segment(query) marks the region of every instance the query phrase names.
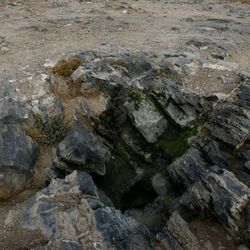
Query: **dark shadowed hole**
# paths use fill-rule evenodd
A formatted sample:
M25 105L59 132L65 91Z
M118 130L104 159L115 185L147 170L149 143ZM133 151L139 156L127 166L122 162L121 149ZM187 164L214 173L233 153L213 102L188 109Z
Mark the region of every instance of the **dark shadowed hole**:
M142 208L147 204L151 202L157 197L157 193L154 190L150 182L150 179L143 179L130 188L130 190L124 193L121 198L121 205L120 210L124 211L130 208Z

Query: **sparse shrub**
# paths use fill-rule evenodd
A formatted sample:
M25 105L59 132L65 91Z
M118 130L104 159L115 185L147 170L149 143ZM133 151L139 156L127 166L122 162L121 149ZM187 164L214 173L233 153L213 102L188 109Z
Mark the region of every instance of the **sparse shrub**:
M134 102L135 108L138 109L140 104L143 100L144 98L145 100L145 96L141 90L140 92L140 90L133 87L131 87L130 90L129 95Z
M71 76L71 74L84 62L81 59L77 58L72 58L68 60L63 59L61 60L54 66L52 70L53 74L55 74L66 78L67 77Z
M47 145L51 145L59 142L64 138L70 127L70 124L66 122L65 121L61 116L56 116L48 118L45 122L39 114L34 117L35 121L34 126L28 129L27 132L38 144Z

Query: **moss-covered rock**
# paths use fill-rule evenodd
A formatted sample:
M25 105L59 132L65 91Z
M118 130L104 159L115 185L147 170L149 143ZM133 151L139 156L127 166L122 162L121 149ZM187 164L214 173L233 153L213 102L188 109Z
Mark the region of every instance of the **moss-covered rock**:
M185 153L185 152L188 148L188 144L187 142L189 138L197 134L198 124L195 124L193 128L189 129L190 128L187 128L181 131L180 133L175 139L171 140L163 140L156 144L156 147L167 151L174 159L179 157Z

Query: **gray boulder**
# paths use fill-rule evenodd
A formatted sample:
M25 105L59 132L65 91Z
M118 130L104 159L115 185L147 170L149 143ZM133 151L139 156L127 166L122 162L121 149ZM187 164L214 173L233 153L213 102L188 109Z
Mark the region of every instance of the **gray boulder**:
M109 152L107 148L99 138L93 134L90 130L86 128L79 122L77 122L74 127L70 130L66 136L59 144L56 152L55 163L56 167L63 169L70 172L75 168L82 169L88 169L89 171L104 175L106 170L106 161L109 157Z
M239 87L237 92L236 93L238 98L236 99L235 104L244 109L249 110L250 106L250 82L244 84L241 84ZM247 112L246 114L248 114Z
M241 117L234 117L232 112L234 111L230 110L228 111L232 114L231 118L225 117L227 116L225 113L221 116L213 117L215 118L209 122L213 123L212 126L208 125L209 130L214 137L218 140L221 141L226 144L232 148L236 148L241 146L247 139L249 135L249 130L248 124L246 128L247 121L248 122L245 118Z
M99 208L94 211L95 216L96 220L96 224L99 231L102 232L105 241L108 242L108 245L113 247L116 249L132 249L139 250L143 249L148 250L152 249L151 236L148 230L141 224L137 222L131 217L124 216L120 211L109 207Z
M26 229L33 231L40 229L45 238L47 238L50 243L42 248L37 249L56 249L59 245L63 249L139 249L152 249L149 231L144 226L133 219L124 215L119 211L109 207L104 206L102 202L97 198L96 189L91 177L87 173L75 171L64 179L54 179L48 187L39 192L29 200L28 206L24 210L22 220L22 226Z
M181 85L170 83L164 85L163 83L157 87L152 89L152 94L154 98L159 104L170 118L177 124L182 127L192 127L193 122L196 120L205 109L205 105L206 103L204 99L197 95L185 89Z
M14 75L8 75L1 81L0 88L0 96L1 100L3 98L9 97L13 98L17 93L16 88L16 84L14 83L13 82L17 81L15 80L16 76Z
M32 113L31 108L29 105L14 100L10 98L2 98L4 99L0 99L0 125L14 124L18 124L20 125L29 122L32 117Z
M190 209L197 209L204 212L208 211L215 215L225 228L232 234L238 233L239 229L240 220L242 217L242 213L248 204L250 197L250 189L236 178L234 174L224 169L221 169L216 166L212 166L207 174L202 176L201 180L196 182L194 185L189 188L185 194L181 197L180 203Z
M39 229L46 239L56 245L56 240L63 241L72 241L81 246L88 242L93 244L96 243L103 243L100 233L96 231L93 214L85 199L82 199L83 190L84 192L87 187L87 193L95 194L95 187L90 176L85 173L79 173L75 171L72 174L61 180L59 179L53 179L49 186L39 192L29 200L28 206L24 210L22 221L22 226L26 229L33 231Z
M245 71L239 71L238 73L242 79L246 81L249 80L250 80L250 73Z
M159 173L158 173L151 178L151 182L152 186L157 194L160 196L165 196L167 194L168 190L167 191L168 185L166 178L166 177Z
M153 103L148 98L142 97L142 100L137 104L133 102L130 102L124 103L128 110L128 113L131 119L133 124L149 143L155 143L159 137L166 130L168 125L167 121L164 117L157 109Z
M186 250L199 250L201 249L212 250L209 246L208 244L202 244L202 246L196 237L191 231L187 223L180 215L177 211L176 211L171 214L171 215L166 225L162 230L157 236L158 239L165 248L165 249Z
M173 181L180 185L180 187L185 188L185 189L189 187L196 182L196 181L201 179L204 174L206 174L207 163L206 162L203 158L199 150L194 148L190 148L179 158L172 163L172 164L168 166L168 170L169 174Z
M14 194L23 190L32 177L33 169L36 161L38 150L37 145L33 142L31 138L25 135L20 128L13 127L9 126L5 126L0 128L0 198L4 199L9 197Z
M220 144L216 141L208 137L195 136L189 139L189 145L190 145L197 148L204 154L208 161L212 163L214 165L216 165L222 168L226 168L227 170L229 163L229 157L226 155L227 154L220 149Z
M210 132L213 137L219 141L221 141L229 147L233 149L241 147L249 137L250 131L250 125L249 120L250 116L249 112L250 106L250 85L242 84L237 90L231 98L235 98L230 102L228 101L219 105L211 115L209 120L206 125L206 127Z

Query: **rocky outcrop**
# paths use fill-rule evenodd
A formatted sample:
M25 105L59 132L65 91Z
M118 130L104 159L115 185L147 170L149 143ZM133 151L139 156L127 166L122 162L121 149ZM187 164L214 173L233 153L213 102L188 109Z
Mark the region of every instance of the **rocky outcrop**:
M212 55L212 57L219 59L223 59L228 56L229 56L229 54L236 50L237 46L234 42L224 37L211 37L202 36L198 37L194 37L196 38L190 40L188 44L192 44L200 48L202 48L208 52Z
M167 121L164 117L156 108L152 102L148 99L146 99L141 93L141 100L137 100L138 103L135 101L131 103L124 103L128 110L128 113L133 124L149 143L156 143L160 135L167 129L167 125L168 125Z
M163 246L167 249L171 249L186 250L192 249L196 250L203 249L212 250L213 248L208 244L210 243L201 244L195 236L191 231L186 221L182 218L178 212L174 212L170 217L167 223L167 224L157 236L160 241L161 241Z
M241 220L244 216L244 211L249 203L250 191L248 187L243 183L231 172L227 170L229 162L226 154L219 148L222 143L227 150L238 149L243 146L245 142L249 137L249 119L248 115L249 103L249 96L244 95L249 91L249 85L243 84L234 92L230 99L225 102L219 103L214 111L210 116L207 123L203 126L210 132L211 137L207 136L207 138L197 137L191 139L190 144L192 147L181 157L174 162L168 167L168 171L172 179L182 187L186 191L180 199L180 204L185 206L190 210L202 212L203 214L210 213L214 214L230 234L237 235L243 226ZM218 163L219 167L211 165Z
M152 94L155 99L170 118L177 124L182 127L191 127L194 121L198 118L201 113L205 111L208 107L206 101L202 98L185 89L181 86L173 83L170 83L165 87L161 85L154 88L152 86Z
M148 249L146 250L153 249L152 245L150 233L146 227L130 217L125 216L119 211L109 207L104 208L97 208L94 212L98 229L102 234L104 238L105 242L107 242L109 246L113 246L117 249Z
M27 183L31 180L34 166L36 161L38 150L37 145L33 142L31 138L24 134L20 128L9 126L4 126L0 128L0 198L3 199L10 197L24 189Z
M184 129L191 129L204 111L210 108L207 100L184 88L180 78L169 64L164 64L165 57L160 55L152 56L144 52L128 53L121 51L106 54L99 51L95 53L83 52L80 56L84 62L66 81L73 81L67 86L78 86L78 97L90 104L90 97L92 98L101 91L107 100L107 107L100 115L96 115L95 120L92 124L93 134L98 133L110 144L111 158L106 164L107 173L101 182L102 188L113 198L115 203L121 205L124 195L127 196L129 191L132 187L136 188L140 182L148 181L153 174L151 170L156 161L163 168L165 164L170 162L173 157L171 152L161 153L156 150L161 140L172 139ZM67 136L59 145L54 163L57 167L69 171L78 165L72 159L67 159L62 155L75 150L70 147L63 152L64 142L70 138ZM104 173L96 163L90 168L82 160L78 159L83 167L97 173ZM75 136L74 143L81 137L81 145L85 141L82 136ZM95 159L104 158L98 156L99 148L95 154ZM112 186L106 184L112 182ZM80 147L76 146L78 152ZM82 151L81 156L85 157Z
M1 109L0 116L0 126L6 124L17 124L21 125L25 123L27 124L30 120L32 117L31 107L30 106L18 101L16 101L10 98L5 98L7 99L1 99L0 102L0 111Z
M190 148L183 156L179 158L170 165L168 167L168 171L172 179L182 187L187 188L198 180L202 178L202 177L206 172L206 168L207 164L206 162L201 155L200 151L194 148Z
M52 181L49 186L36 194L30 201L27 208L25 208L22 220L23 227L32 230L40 229L43 235L48 239L49 243L43 249L57 249L56 246L62 246L66 248L71 247L78 249L104 249L113 247L117 249L152 249L150 234L148 230L143 226L130 217L124 216L121 212L110 207L105 207L97 195L97 189L91 177L87 173L74 171L63 180L57 179Z
M82 124L78 122L68 133L62 141L60 142L56 151L55 161L54 163L56 167L64 170L70 173L74 168L83 169L87 169L93 172L104 176L106 169L106 162L109 158L110 153L108 149L104 145L102 141L97 137L89 130L85 128Z
M199 211L208 212L208 211L214 214L230 233L237 233L239 229L238 226L239 221L243 214L243 212L249 202L250 196L250 189L242 183L238 181L236 177L230 172L226 170L221 169L215 166L214 166L209 169L209 171L201 180L196 182L193 186L191 186L183 196L180 201L181 204L187 206L191 209L198 209Z
M88 241L90 245L96 242L102 242L101 237L95 230L94 218L90 208L88 205L86 200L82 199L81 194L86 191L86 195L96 195L96 189L90 176L85 173L79 173L75 171L69 176L67 176L65 180L53 180L49 186L35 195L30 201L28 206L24 211L22 222L23 226L31 230L40 229L42 233L49 241L53 242L57 240L65 240L74 241L79 243L84 240Z
M243 145L245 141L249 138L250 129L249 118L249 108L250 102L249 95L250 87L246 84L242 84L239 88L235 94L237 99L234 101L225 104L216 109L212 116L211 116L207 126L212 135L212 136L226 144L230 147L237 148Z
M23 85L29 92L29 98L17 84L0 86L1 96L7 93L11 97L0 99L0 127L0 198L7 198L25 188L32 179L34 170L40 173L49 168L38 191L22 204L21 230L28 231L35 239L35 231L45 240L28 245L40 249L154 249L158 246L162 249L213 249L207 238L205 241L191 226L194 220L199 220L202 225L201 231L205 230L205 218L212 218L220 223L225 238L226 232L234 237L245 236L249 230L248 215L245 211L249 205L250 194L249 139L250 130L249 121L249 84L245 73L237 88L229 95L220 100L217 96L203 97L184 87L182 73L189 77L206 64L205 52L209 52L209 60L220 60L237 48L229 40L209 38L193 39L186 48L175 50L168 50L161 54L152 54L144 52L129 52L122 50L109 52L101 51L87 51L77 54L78 65L66 75L60 74L59 65L51 77L44 75L41 80L38 76ZM40 130L46 139L46 143L42 143L37 136L29 137L29 128ZM52 158L45 162L42 153L48 147ZM64 66L73 61L63 61ZM40 146L38 162L38 146ZM40 89L36 89L40 83Z
M222 168L223 168L227 169L229 165L229 157L222 149L221 151L220 145L219 143L211 138L207 137L195 136L189 139L189 145L199 149L200 152L204 154L209 162L210 162L214 165L216 165Z

